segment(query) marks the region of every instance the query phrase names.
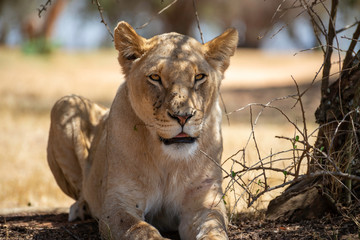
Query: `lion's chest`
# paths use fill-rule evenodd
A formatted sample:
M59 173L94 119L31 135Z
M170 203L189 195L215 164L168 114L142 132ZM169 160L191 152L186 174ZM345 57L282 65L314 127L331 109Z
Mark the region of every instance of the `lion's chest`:
M175 176L171 176L166 178L159 178L159 181L157 185L152 187L148 195L146 200L146 204L144 214L145 220L155 226L159 229L164 230L177 230L179 223L179 219L181 211L181 207L185 193L186 189L185 183L179 179L178 180Z

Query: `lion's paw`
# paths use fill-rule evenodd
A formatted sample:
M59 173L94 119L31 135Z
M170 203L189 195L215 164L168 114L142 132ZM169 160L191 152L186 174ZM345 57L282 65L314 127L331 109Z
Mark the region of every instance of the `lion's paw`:
M69 213L68 221L70 222L75 220L78 219L84 220L87 215L89 215L88 208L86 202L82 200L82 201L77 200L74 204L71 205Z

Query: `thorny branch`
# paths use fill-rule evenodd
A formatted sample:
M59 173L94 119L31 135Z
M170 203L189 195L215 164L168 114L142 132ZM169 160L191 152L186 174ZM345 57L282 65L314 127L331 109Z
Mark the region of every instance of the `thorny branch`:
M350 124L352 127L354 142L359 152L359 145L358 133L360 125L354 122L354 118L359 119L359 108L344 114L343 118L328 122L320 126L309 134L308 132L304 106L302 101L302 97L314 84L321 71L324 73L321 79L323 97L328 93L329 79L333 74L341 77L341 74L358 68L358 64L354 66L354 61L359 58L359 52L353 51L359 42L360 32L360 23L357 19L355 23L335 31L336 16L339 0L331 0L331 7L329 11L325 5L323 0L317 1L311 1L299 0L294 2L291 9L302 7L301 15L305 12L308 14L313 24L313 28L324 36L326 40L326 44L322 44L319 37L320 46L324 52L324 61L311 82L311 86L301 92L297 83L293 77L297 93L293 95L275 99L265 104L257 103L251 103L245 106L227 114L229 116L243 110L248 108L252 117L253 107L260 107L261 110L253 123L251 118L251 133L244 147L224 162L233 161L232 170L234 165L240 166L240 170L232 171L223 178L231 180L226 188L226 193L235 189L230 187L235 184L233 180L242 182L241 189L246 190L233 195L242 196L247 193L248 199L248 206L250 206L264 194L274 190L279 189L309 178L325 177L329 177L340 184L355 200L360 201L351 190L348 186L343 183L344 180L355 181L360 182L360 177L344 170L343 163L339 161L334 153L324 152L322 148L318 149L314 145L310 143L310 137L313 137L323 127L335 126L335 132L332 138L329 139L330 147L334 144L335 137L340 131L343 124ZM282 116L293 126L296 133L302 136L300 140L297 135L291 138L285 137L277 137L290 141L293 149L284 150L276 153L271 153L269 156L262 158L259 153L259 147L254 134L256 124L265 109L270 109L275 110ZM271 104L277 101L295 98L296 102L293 108L299 103L303 128L302 130L296 122L290 119L283 110ZM265 176L264 171L283 173L284 177L284 182L273 186L258 184L258 182L265 183L266 179L259 180ZM341 37L350 40L350 47L346 50L342 50L340 47L337 34L356 25L356 28L352 37ZM245 158L245 154L252 139L258 158L257 162L250 165L246 163ZM330 61L333 50L337 50L339 57L339 61L335 63L339 65L339 72L331 74L330 71L331 65L336 64ZM313 10L315 5L320 5L325 11L329 18L328 26L325 25L317 10ZM314 154L315 152L323 157L329 163L329 167L324 168ZM277 161L289 162L284 168L274 167L273 164ZM286 1L284 0L279 6L274 15L272 21L277 13L283 13L282 4ZM310 168L310 164L321 165L320 170L314 171ZM346 53L342 68L341 66L342 60L340 54L342 51ZM280 157L291 152L297 153L291 157ZM255 193L251 189L253 184L259 187ZM242 153L241 157L244 161L236 160L238 153ZM247 183L244 181L244 177L252 173ZM304 158L307 158L307 164L302 163ZM307 167L307 172L303 170L304 166ZM300 1L300 6L294 3ZM240 199L235 199L236 205ZM303 145L301 148L295 145ZM289 161L294 158L293 162Z
M53 0L47 0L45 4L41 4L40 6L41 7L37 9L38 11L38 17L41 18L41 16L42 12L46 12L48 7L51 5L52 1Z
M356 56L356 53L354 57L352 55L353 52L358 42L359 44L360 31L360 23L358 20L357 23L354 25L357 25L357 27L353 34L353 37L352 37L348 52L347 52L345 57L344 60L343 67L346 68L351 67L349 66L352 61Z
M253 142L254 142L258 157L261 164L262 170L263 170L263 174L265 182L265 191L268 188L266 172L264 166L261 156L256 139L255 134L253 122L252 117L252 109L250 105L250 116L251 130L251 134L253 138Z
M307 160L307 166L308 166L310 166L310 159L308 153L310 149L310 145L309 143L307 126L305 112L305 110L302 99L302 95L300 91L299 87L295 79L291 76L293 80L296 87L298 98L297 102L299 102L302 115L303 127L303 134L305 145L305 151L303 151L301 156L298 161L298 165L296 168L295 178L299 177L299 173L301 166L302 161L305 156L306 156ZM308 174L310 170L310 168L309 167L308 168Z
M114 38L113 34L104 18L103 13L103 9L101 5L100 4L99 0L92 0L93 5L94 4L96 4L97 7L100 15L101 21L105 26L108 32L112 39L113 41L114 39Z
M159 15L163 13L164 11L168 9L178 1L176 0L174 0L174 1L170 3L158 12L157 15ZM140 26L135 29L142 29L146 27L148 25L154 20L156 16L154 16L148 20L149 21Z
M284 174L284 177L291 176L295 177L294 180L290 180L286 181L282 184L270 187L268 184L264 184L264 190L256 194L248 193L250 201L248 206L250 206L262 195L266 193L283 187L296 182L307 177L311 177L318 176L317 174L310 174L300 175L299 170L301 167L301 159L304 157L308 158L307 165L311 164L310 163L310 158L313 147L309 143L308 137L314 134L313 133L308 136L307 132L306 123L303 131L280 109L269 104L251 104L246 106L250 108L250 113L252 113L251 106L256 106L265 108L274 109L278 111L286 118L289 123L293 125L296 130L303 136L304 140L296 140L288 138L292 141L297 141L297 143L305 145L303 149L298 147L295 150L303 152L296 162L296 172L293 173L287 170L294 168L291 165L287 168L282 169L270 166L277 160L272 160L272 156L278 156L281 154L288 152L293 151L293 149L291 149L273 154L270 156L263 158L260 157L259 161L251 166L248 166L238 161L232 160L244 169L236 172L227 173L224 178L230 178L234 179L236 176L240 180L243 175L252 171L266 171L279 172ZM332 175L335 176L340 176L345 178L358 179L359 177L353 175L343 174L337 169L338 171ZM306 122L304 105L301 108L303 122ZM298 93L298 99L302 106L301 96L299 89L297 89ZM256 151L259 151L259 147L256 143L256 139L252 139L255 141L255 145ZM294 95L290 95L284 98L278 98L281 99L293 98ZM254 128L253 124L251 134L253 137ZM236 111L244 110L246 108L241 108ZM284 161L284 158L280 158L279 161ZM251 192L249 188L246 192ZM322 173L322 175L327 175L329 174ZM255 177L259 178L260 174ZM266 176L263 172L262 176ZM253 180L250 182L254 182L254 178ZM242 184L243 187L246 184ZM265 164L266 159L268 159ZM265 177L264 182L266 182Z
M195 13L196 21L197 21L197 25L200 35L202 43L203 44L204 44L204 40L202 31L200 26L200 22L197 10L196 4L196 0L193 0L193 5Z
M333 45L333 41L336 35L335 27L337 8L338 4L338 0L332 0L332 5L329 22L328 29L328 33L326 36L326 41L327 45L325 55L323 73L323 78L321 84L321 98L323 99L327 96L328 92L329 82L329 78L331 66L331 58L333 50L332 45Z

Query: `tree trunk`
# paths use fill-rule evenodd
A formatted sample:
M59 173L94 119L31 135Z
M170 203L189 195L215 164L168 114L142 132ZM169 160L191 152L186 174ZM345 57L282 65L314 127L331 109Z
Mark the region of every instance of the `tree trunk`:
M329 20L327 29L321 29L324 34L326 41L326 48L324 48L324 54L323 73L321 85L321 103L315 113L316 121L319 125L319 129L313 152L308 154L312 154L312 160L309 169L309 173L321 172L328 173L333 173L323 175L312 181L306 178L302 181L298 182L293 185L306 186L306 189L302 188L301 191L291 189L298 189L292 185L285 191L283 195L270 202L267 213L270 218L272 213L277 212L288 203L288 198L302 194L308 193L316 187L321 190L317 192L329 201L322 202L332 203L335 208L335 203L348 205L352 204L354 199L358 200L360 193L360 181L352 181L360 176L360 89L360 49L356 54L355 51L360 35L360 22L355 23L356 28L350 41L350 44L342 63L341 71L337 80L329 86L330 79L331 59L334 48L333 40L341 33L335 30L337 12L339 0L332 0L329 15ZM290 210L281 216L291 219L292 214L305 211L303 205L289 204ZM307 5L311 11L309 11L309 15L312 19L313 23L316 23L315 16L320 17L312 8L312 6ZM330 211L333 207L322 209L319 205L317 209L316 207L311 211ZM319 25L314 26L314 32L317 32ZM314 204L311 203L305 206L307 208ZM280 215L276 215L275 218L280 218ZM341 178L335 176L341 176Z
M336 171L356 175L360 175L360 156L359 145L360 129L359 125L360 85L360 71L359 66L352 66L356 68L351 71L345 72L339 79L329 86L328 90L328 94L322 101L315 114L316 122L321 125L315 145L316 150L314 154L316 161L312 161L312 171L321 170ZM343 186L333 179L331 182L332 196L336 202L351 203L351 196L350 191L359 193L359 187L358 183L354 183L350 180L343 181ZM348 188L347 190L344 185Z

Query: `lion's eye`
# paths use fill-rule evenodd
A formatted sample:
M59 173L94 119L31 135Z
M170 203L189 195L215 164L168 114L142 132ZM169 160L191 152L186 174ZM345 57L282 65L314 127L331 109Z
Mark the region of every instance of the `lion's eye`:
M152 74L148 76L150 80L157 82L161 82L161 77L157 74Z
M195 81L200 81L204 79L205 79L206 75L204 74L197 74L195 77Z

